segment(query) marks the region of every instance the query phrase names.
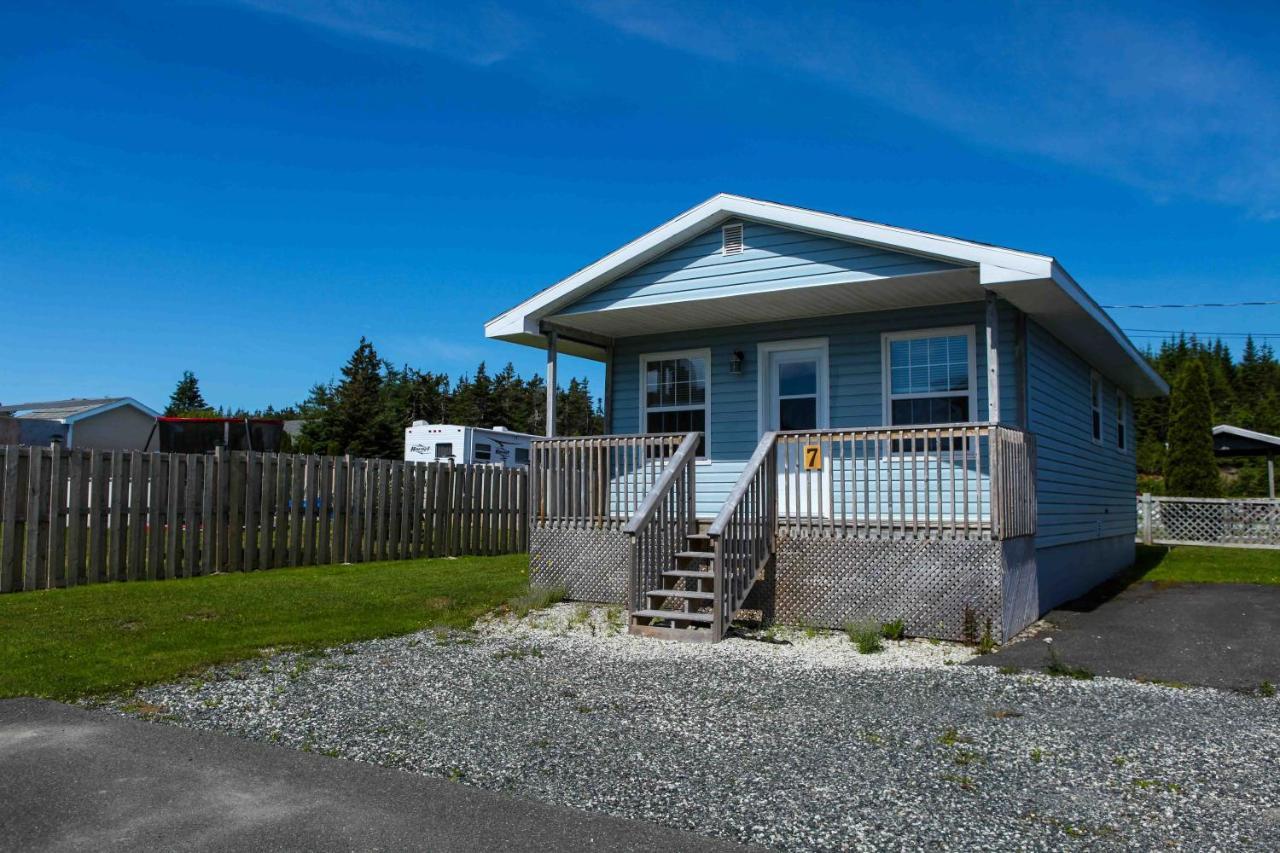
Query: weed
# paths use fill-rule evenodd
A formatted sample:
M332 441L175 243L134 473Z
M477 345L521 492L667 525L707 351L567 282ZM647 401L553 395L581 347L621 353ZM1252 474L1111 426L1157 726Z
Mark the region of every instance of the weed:
M271 743L276 743L280 741L281 737L281 732L277 730L278 731L274 731L267 736L267 741Z
M1260 686L1258 692L1261 697L1268 698L1276 696L1277 690L1274 684L1268 681L1263 681Z
M217 708L221 703L219 699L215 698L211 698L203 700L202 705L204 708L211 709Z
M845 631L850 641L855 644L860 654L871 654L883 650L881 627L873 623L860 622L851 622L846 624Z
M544 609L563 600L567 594L567 590L561 586L547 588L531 586L526 592L509 600L507 604L518 618L524 618L531 611Z
M1181 786L1173 782L1167 782L1158 779L1136 778L1132 780L1133 786L1141 790L1161 790L1176 794L1181 792Z
M1062 661L1054 648L1050 645L1049 650L1050 661L1045 669L1046 673L1053 676L1068 677L1078 680L1090 680L1094 679L1094 673L1086 668L1071 666Z
M958 744L967 744L972 742L972 739L960 733L956 727L948 727L938 738L939 743L946 746L954 746Z
M591 609L588 605L582 604L576 607L568 622L568 627L571 629L588 624L591 618Z
M963 613L962 636L965 643L969 645L977 645L979 638L977 615L972 606L966 605Z
M997 669L999 674L1006 675L1018 675L1022 671L1020 667L1012 665L1003 665Z
M1112 764L1117 767L1123 767L1127 763L1127 759L1122 756L1115 756L1112 760Z
M874 746L881 746L886 743L886 739L873 731L868 730L864 732L864 738L866 742Z
M606 625L606 632L609 634L620 634L624 629L624 623L623 612L620 607L615 606L608 608L605 615Z
M532 657L539 658L543 657L543 649L533 646L501 650L494 655L495 660L511 659L514 660L521 660L527 657Z
M576 711L581 714L586 714L593 713L596 709L588 705L581 705L576 707Z
M965 766L976 763L980 763L984 760L979 753L969 750L958 750L953 758L956 765Z
M322 751L321 754L328 757L335 758L339 757L340 753L339 749L335 748L331 748Z
M990 716L996 719L1005 719L1022 717L1024 713L1011 709L996 709L989 712Z
M996 647L992 631L992 620L988 617L985 621L984 630L977 644L977 653L983 655L991 653Z
M461 782L465 774L460 768L454 767L447 768L447 779L452 782Z
M1032 762L1037 763L1041 763L1043 756L1043 751L1037 747L1031 749L1029 755Z
M886 639L895 641L902 640L905 635L905 623L901 618L882 623L880 628L882 636Z
M966 790L974 790L976 787L972 778L966 775L951 774L949 773L940 777L945 781L951 782Z
M124 712L143 716L153 716L165 713L168 710L163 706L140 700L133 700L121 706L121 708Z

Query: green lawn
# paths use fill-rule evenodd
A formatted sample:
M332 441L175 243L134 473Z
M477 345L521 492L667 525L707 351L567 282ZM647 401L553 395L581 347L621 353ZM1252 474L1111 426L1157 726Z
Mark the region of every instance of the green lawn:
M527 589L527 556L513 555L498 557L421 560L284 569L179 580L105 584L70 589L10 594L0 597L0 697L36 696L60 699L110 692L142 684L170 680L215 665L253 657L268 648L311 648L409 632L430 626L468 627L480 615Z
M1280 584L1280 550L1181 546L1168 547L1139 545L1130 581L1212 583Z

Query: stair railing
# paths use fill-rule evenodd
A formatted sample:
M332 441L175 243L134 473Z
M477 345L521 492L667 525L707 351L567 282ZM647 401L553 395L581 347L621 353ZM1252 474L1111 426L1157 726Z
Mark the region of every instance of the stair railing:
M696 524L696 456L701 434L695 432L687 435L669 458L661 474L622 531L630 537L630 569L628 597L631 611L645 609L645 591L660 587L661 572L671 567L676 553L685 549L687 536L694 531Z
M723 636L735 613L749 594L758 574L774 556L776 548L777 512L776 433L767 432L761 439L733 490L707 532L712 544L714 556L714 598L715 604L713 630L717 640Z

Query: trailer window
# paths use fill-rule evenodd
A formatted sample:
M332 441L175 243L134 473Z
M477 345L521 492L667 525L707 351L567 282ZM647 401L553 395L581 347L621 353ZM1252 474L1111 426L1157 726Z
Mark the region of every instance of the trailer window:
M530 453L528 448L515 448L515 463L519 465L529 465Z
M435 446L435 452L434 454L436 459L453 458L453 448L452 443L437 443Z
M491 444L476 442L474 449L474 461L479 463L482 462L490 462L492 457Z

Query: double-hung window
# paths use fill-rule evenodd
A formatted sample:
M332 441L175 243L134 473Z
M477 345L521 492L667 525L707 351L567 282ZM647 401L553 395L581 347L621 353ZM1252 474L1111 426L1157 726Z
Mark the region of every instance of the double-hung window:
M1117 427L1117 448L1122 451L1127 451L1129 439L1128 430L1128 407L1127 398L1123 390L1116 388L1115 398Z
M641 372L644 379L641 401L644 428L646 433L675 433L702 432L702 437L698 449L698 456L705 456L707 436L709 400L710 352L706 350L647 354L641 356Z
M1102 444L1103 439L1103 390L1101 376L1096 372L1091 372L1090 381L1091 416L1092 439L1096 443Z
M976 362L974 326L883 334L883 352L885 399L885 418L888 425L921 425L971 422L976 406Z

